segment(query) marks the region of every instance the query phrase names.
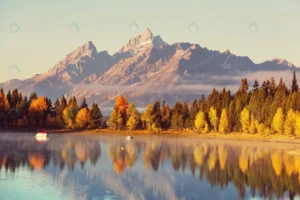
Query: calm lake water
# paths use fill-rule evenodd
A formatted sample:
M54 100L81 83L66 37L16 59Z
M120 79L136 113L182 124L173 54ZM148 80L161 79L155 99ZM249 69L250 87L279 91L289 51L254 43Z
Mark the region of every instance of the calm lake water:
M290 155L285 151L300 149L300 145L284 144L278 144L253 142L221 141L190 138L150 137L136 137L130 141L126 141L125 137L115 136L92 136L51 134L46 142L36 141L34 133L0 133L0 200L68 200L133 199L192 200L207 199L211 200L260 199L299 199L300 191L300 157Z

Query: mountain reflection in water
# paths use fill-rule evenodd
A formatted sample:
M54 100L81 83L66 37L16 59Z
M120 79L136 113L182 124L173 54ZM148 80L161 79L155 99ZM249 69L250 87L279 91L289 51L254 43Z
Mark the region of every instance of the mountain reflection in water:
M30 134L25 141L13 134L0 138L0 197L8 197L9 193L3 190L8 190L15 195L24 196L19 199L35 199L30 197L49 199L56 197L60 199L166 199L170 200L181 199L242 199L260 198L275 199L288 198L292 199L300 195L300 157L287 154L285 149L276 147L272 145L250 144L235 142L216 142L212 140L154 137L137 137L131 141L126 141L124 137L104 136L52 135L49 141L42 143L36 142ZM36 187L41 186L31 180L26 180L25 176L30 176L32 179L43 180L43 190L50 190L50 185L54 192L47 197L40 196L33 191L29 194L18 190L20 182ZM8 184L14 185L14 191ZM30 143L24 146L24 141ZM30 171L29 175L23 175Z

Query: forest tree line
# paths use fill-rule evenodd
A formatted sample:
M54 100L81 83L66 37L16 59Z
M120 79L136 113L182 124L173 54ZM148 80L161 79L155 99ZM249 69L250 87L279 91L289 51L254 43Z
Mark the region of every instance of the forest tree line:
M103 128L107 126L111 129L118 130L143 130L156 131L172 129L177 130L189 130L196 131L200 133L217 132L224 133L235 132L267 134L278 133L291 135L300 134L300 94L295 73L294 71L291 87L286 86L281 78L277 85L273 77L265 81L260 85L256 79L252 88L249 88L247 79L242 79L238 91L232 95L230 90L225 88L221 91L213 89L206 99L203 94L199 100L196 99L191 103L187 101L181 102L177 101L173 108L164 101L155 101L153 104L149 103L143 112L139 112L133 102L129 103L125 96L117 96L114 108L107 122L103 123L103 117L100 108L94 102L90 109L84 98L80 106L74 96L67 101L63 95L61 99L57 99L53 105L48 97L39 97L33 92L29 98L25 97L15 89L11 94L10 90L5 96L3 89L0 90L0 121L5 125L9 127L36 127L65 128Z
M90 109L86 102L84 98L80 106L74 96L67 100L64 95L60 100L57 98L53 105L50 99L44 96L38 97L35 92L31 94L30 97L24 96L15 89L11 93L10 89L6 95L5 94L2 88L0 90L0 126L8 128L11 127L18 127L23 128L27 127L36 128L40 127L55 128L97 128L102 126L101 122L103 117L100 109L97 104L93 103Z

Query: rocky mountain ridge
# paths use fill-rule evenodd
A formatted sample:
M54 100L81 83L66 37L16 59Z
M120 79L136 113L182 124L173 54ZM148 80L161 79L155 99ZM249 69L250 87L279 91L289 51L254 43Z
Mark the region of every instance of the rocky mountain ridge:
M46 72L25 80L12 79L6 82L0 84L5 90L17 88L23 93L27 95L34 91L39 95L43 95L48 96L53 99L59 98L63 95L69 96L74 95L80 100L84 97L90 102L96 102L102 106L112 106L116 96L121 94L126 95L129 100L134 102L139 106L143 106L157 99L166 99L167 103L173 104L178 99L184 100L198 98L204 90L199 86L214 84L224 85L235 82L230 79L228 81L216 80L211 79L211 77L221 76L234 77L240 76L244 73L254 73L266 71L278 71L293 70L300 71L295 65L283 59L274 59L258 64L253 63L248 57L243 57L235 55L228 50L221 52L208 49L197 44L183 43L166 44L160 36L154 36L148 28L144 33L135 37L130 39L127 44L121 47L119 51L112 55L105 51L98 52L94 44L90 41L74 50L52 68Z

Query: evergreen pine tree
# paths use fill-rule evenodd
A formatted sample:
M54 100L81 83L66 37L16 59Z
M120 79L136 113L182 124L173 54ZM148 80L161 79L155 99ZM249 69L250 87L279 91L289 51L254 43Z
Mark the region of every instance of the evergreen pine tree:
M120 128L119 123L120 121L118 111L115 109L114 108L107 123L108 127L112 128L112 129L116 130Z
M255 79L253 87L253 92L258 91L259 87L259 84L257 79Z
M101 111L97 104L93 103L91 108L89 112L90 124L92 128L98 128L102 126L102 120L103 116Z
M207 111L207 102L204 95L202 93L201 98L199 102L199 110L205 112Z
M249 86L246 78L245 78L241 80L241 83L239 91L243 93L247 93Z
M171 128L170 127L171 121L172 111L170 107L168 106L170 105L166 105L164 109L164 112L162 112L162 128L167 129Z
M159 101L155 101L155 102L152 109L152 115L153 119L154 127L158 128L158 129L162 127L162 115L160 106L160 102Z
M292 83L291 90L293 92L298 92L298 86L297 82L296 73L294 70Z
M67 105L67 101L64 95L61 97L60 104L61 107L59 108L63 111L66 107Z
M183 107L181 103L180 102L176 102L176 103L172 111L171 124L172 128L173 128L177 130L182 129L184 124L183 119L183 115L182 111L183 111L182 107Z
M83 98L83 100L81 104L80 109L85 108L89 109L88 108L88 106L86 102L86 98Z

